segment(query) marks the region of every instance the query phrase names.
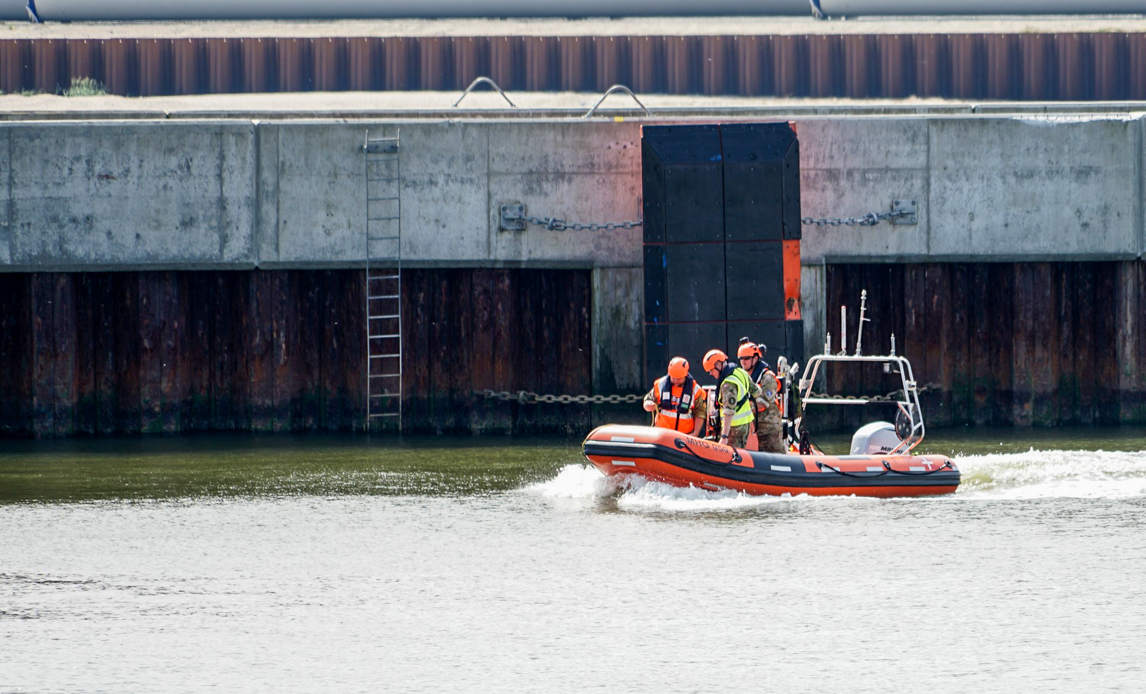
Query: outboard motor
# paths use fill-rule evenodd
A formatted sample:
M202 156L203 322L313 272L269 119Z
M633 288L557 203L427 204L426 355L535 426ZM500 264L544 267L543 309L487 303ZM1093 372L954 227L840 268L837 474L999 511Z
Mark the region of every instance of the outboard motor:
M901 442L893 424L881 421L867 424L857 430L852 439L850 455L875 455L891 453Z

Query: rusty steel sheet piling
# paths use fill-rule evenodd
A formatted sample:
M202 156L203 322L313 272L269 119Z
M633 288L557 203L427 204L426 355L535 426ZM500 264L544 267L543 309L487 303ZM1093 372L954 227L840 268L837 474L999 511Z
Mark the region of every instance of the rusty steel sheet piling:
M1146 92L1146 33L1098 31L1094 32L936 34L844 34L572 36L386 36L21 39L0 39L0 91L57 93L68 88L73 78L95 78L113 95L144 96L258 92L463 90L477 76L489 76L506 90L600 92L619 82L643 93L836 98L904 98L909 96L1024 101L1145 100Z
M865 354L887 353L894 332L898 351L912 359L929 425L974 425L1055 426L1065 424L1140 424L1146 421L1146 341L1143 337L1146 278L1143 261L1098 262L866 265L828 265L826 282L827 330L838 337L839 305L849 306L847 334L856 335L860 291L867 289L870 323L864 329ZM858 394L878 383L873 374L835 372L828 386L846 394ZM852 425L846 412L831 424ZM854 337L849 339L848 351L854 350Z
M365 346L364 277L360 269L0 274L0 417L0 436L58 437L75 435L154 434L199 431L365 430ZM484 398L483 390L588 396L592 386L590 331L591 283L589 270L430 269L403 271L404 430L425 433L583 433L591 422L588 404L524 403Z

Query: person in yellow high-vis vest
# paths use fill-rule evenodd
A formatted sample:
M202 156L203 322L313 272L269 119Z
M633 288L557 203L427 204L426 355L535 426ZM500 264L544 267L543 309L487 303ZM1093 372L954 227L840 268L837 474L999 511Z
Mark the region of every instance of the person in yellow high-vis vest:
M703 365L706 372L718 381L716 402L721 411L721 431L719 442L741 449L746 445L754 416L753 401L760 397L760 388L752 380L748 373L734 363L730 362L722 350L714 349L705 354Z
M689 364L683 357L675 357L669 363L667 375L655 381L652 390L645 395L643 407L645 411L654 413L654 426L678 431L696 436L703 436L703 431L707 416L707 393L689 373Z
M758 449L765 452L784 453L786 449L782 441L782 416L780 402L780 386L779 379L762 358L764 346L753 343L746 337L741 339L738 351L738 360L741 367L760 388L761 398L756 401L756 434L758 442Z

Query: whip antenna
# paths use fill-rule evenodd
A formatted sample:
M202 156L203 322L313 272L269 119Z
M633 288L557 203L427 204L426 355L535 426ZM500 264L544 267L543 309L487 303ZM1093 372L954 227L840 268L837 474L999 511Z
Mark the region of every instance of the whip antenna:
M861 291L861 306L857 331L857 342L855 352L856 356L862 356L862 333L864 322L870 322L870 319L865 317L866 307L866 296L867 294L866 289Z

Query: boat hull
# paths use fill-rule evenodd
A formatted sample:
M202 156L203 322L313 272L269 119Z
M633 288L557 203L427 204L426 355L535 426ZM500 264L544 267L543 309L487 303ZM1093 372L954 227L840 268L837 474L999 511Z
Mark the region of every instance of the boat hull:
M803 494L829 496L901 497L952 494L961 482L959 470L949 458L939 455L882 455L842 456L782 454L742 450L665 429L642 426L606 425L592 431L583 444L583 453L600 471L609 476L637 475L676 486L691 486L713 490L729 489L755 495Z

